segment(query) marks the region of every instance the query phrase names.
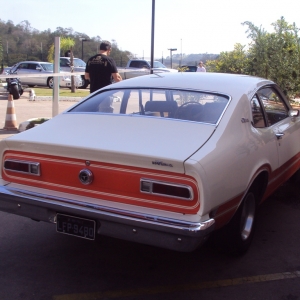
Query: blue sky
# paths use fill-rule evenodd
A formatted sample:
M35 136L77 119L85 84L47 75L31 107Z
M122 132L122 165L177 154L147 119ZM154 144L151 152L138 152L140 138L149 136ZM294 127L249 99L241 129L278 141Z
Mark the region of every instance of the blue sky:
M271 32L273 28L271 24L283 16L288 23L295 23L300 28L300 1L296 0L208 0L155 0L155 58L165 57L169 55L168 48L177 48L177 53L181 54L202 53L216 53L233 50L235 42L246 45L250 42L245 32L247 27L240 24L245 21L249 21ZM21 0L7 1L1 0L1 20L5 22L11 20L16 25L25 20L29 21L32 27L40 31L49 29L53 31L58 27L71 28L75 31L84 33L91 37L99 36L103 39L116 41L120 49L130 51L140 57L150 57L151 47L151 34L152 0L112 0L108 1L98 0L52 0L47 2L39 0Z

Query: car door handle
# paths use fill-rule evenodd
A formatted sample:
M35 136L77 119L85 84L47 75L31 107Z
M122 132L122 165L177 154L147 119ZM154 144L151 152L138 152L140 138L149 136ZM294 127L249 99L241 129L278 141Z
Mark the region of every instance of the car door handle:
M276 134L277 139L282 139L282 138L284 135L284 133L276 133L275 136Z

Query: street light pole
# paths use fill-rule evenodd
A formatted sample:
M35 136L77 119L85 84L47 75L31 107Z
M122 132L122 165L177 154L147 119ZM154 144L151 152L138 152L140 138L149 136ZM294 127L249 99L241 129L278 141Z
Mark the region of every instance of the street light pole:
M153 74L154 60L154 38L155 20L155 0L152 0L152 8L151 25L151 55L150 66L151 64L150 70L150 74Z
M183 59L182 54L182 38L181 41L181 55L180 66L181 68L182 62L182 57Z
M82 53L81 57L83 61L84 55L83 56L84 53L83 48L83 44L85 41L89 41L89 39L84 38L80 38L80 39L82 43Z
M7 48L6 46L7 50L6 48L7 58L7 66L9 66L9 61L8 48L8 40L7 43Z
M170 50L170 54L171 64L171 70L172 68L172 51L177 51L177 48L170 48L167 50Z
M81 39L82 43L82 61L83 59L83 42L87 39L83 38Z

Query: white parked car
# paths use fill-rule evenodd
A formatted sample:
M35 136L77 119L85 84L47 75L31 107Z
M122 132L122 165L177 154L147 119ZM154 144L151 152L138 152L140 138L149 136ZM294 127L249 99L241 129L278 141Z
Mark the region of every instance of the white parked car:
M84 61L79 58L73 58L73 72L77 73L78 72L84 73L85 72L86 64ZM70 68L71 62L71 61L70 57L60 57L60 69L63 71L70 72L71 70L71 66ZM84 74L79 75L81 76L82 84L80 88L85 89L89 85L89 81L85 79L85 78Z
M28 85L29 87L40 86L48 86L49 88L53 88L54 80L52 75L53 71L53 64L48 62L28 61L23 61L16 64L11 68L10 72L19 75L28 75L25 77L21 77L21 81L23 85ZM61 72L63 76L60 76L60 87L71 87L71 76L63 73L65 72ZM80 75L75 75L74 73L75 86L79 88L82 84L82 81ZM36 76L37 75L47 75L45 76ZM31 77L29 75L35 75L35 76Z
M266 79L240 75L188 72L147 75L113 84L95 92L63 113L40 125L6 139L0 142L0 152L2 159L2 176L0 190L0 210L38 220L55 224L57 232L92 240L99 234L181 251L192 251L212 236L217 243L221 243L229 251L241 254L249 248L254 232L257 207L278 187L292 176L295 180L299 177L300 129L299 111L292 108L276 84ZM120 101L113 101L118 97Z

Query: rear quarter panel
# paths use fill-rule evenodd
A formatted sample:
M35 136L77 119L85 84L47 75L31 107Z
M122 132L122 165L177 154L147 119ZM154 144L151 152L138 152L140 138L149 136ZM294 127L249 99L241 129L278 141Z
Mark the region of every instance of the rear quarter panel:
M249 99L247 95L243 95L238 102L234 98L228 107L220 123L215 132L207 143L185 162L186 174L195 177L199 184L200 196L200 215L205 215L222 205L228 205L228 209L234 213L237 207L255 176L258 171L266 168L268 172L277 167L278 163L278 158L276 146L274 150L274 135L260 135L257 131L251 124L251 111ZM241 118L243 118L249 121L242 123Z

